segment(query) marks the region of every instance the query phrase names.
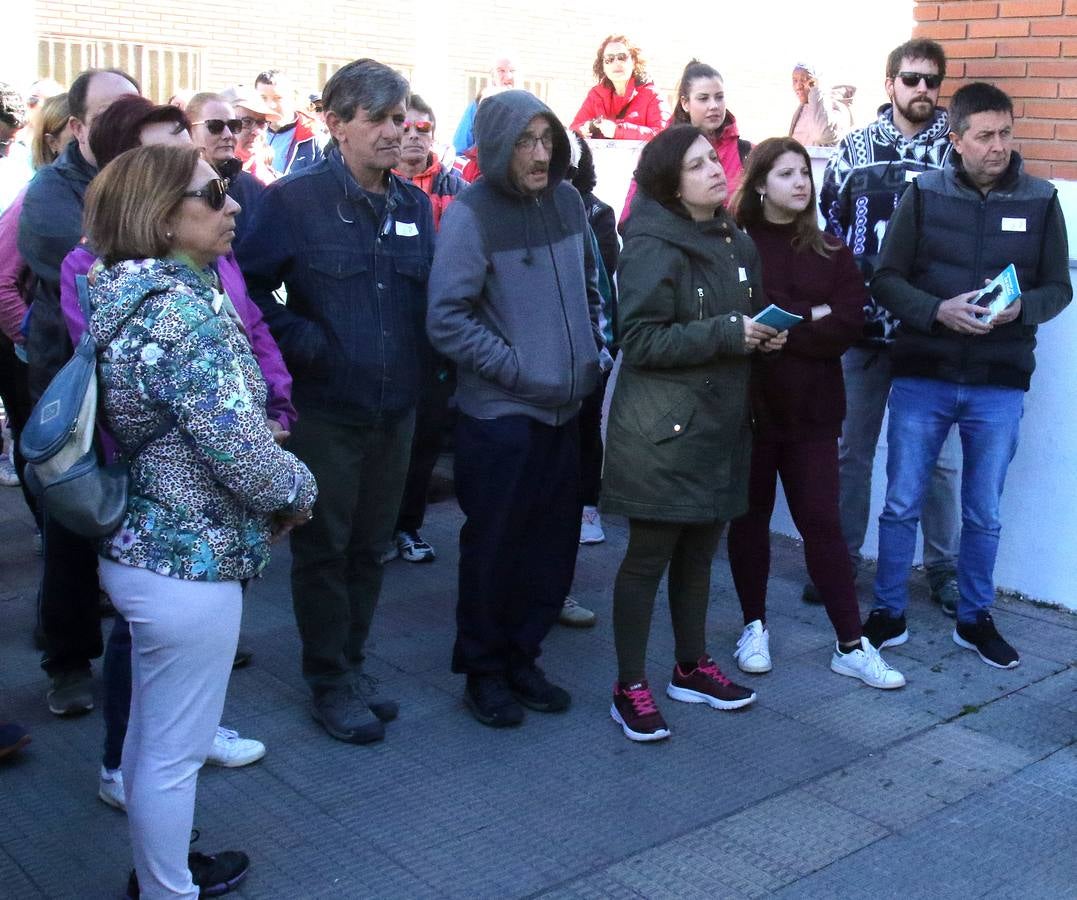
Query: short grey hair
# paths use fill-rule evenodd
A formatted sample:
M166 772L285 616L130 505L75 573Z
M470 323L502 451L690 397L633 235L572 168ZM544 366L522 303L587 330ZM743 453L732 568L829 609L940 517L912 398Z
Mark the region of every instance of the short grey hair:
M333 74L325 85L322 96L325 111L334 113L344 122L350 122L360 108L366 111L368 116L375 120L383 118L393 109L406 101L410 91L410 85L404 77L388 66L369 58L361 58L347 64Z

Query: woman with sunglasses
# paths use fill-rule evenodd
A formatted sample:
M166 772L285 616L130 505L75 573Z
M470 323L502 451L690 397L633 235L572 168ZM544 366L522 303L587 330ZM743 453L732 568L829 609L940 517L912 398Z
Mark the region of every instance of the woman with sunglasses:
M203 92L194 95L187 103L186 111L191 127L190 132L192 141L207 162L217 170L218 174L229 182L228 195L238 203L241 211L237 214L235 242L237 246L244 236L246 223L250 221L265 185L252 174L243 170L243 162L236 156L237 142L245 125L233 107L218 94Z
M846 408L841 356L861 334L867 293L849 247L818 228L810 157L803 146L789 137L766 139L752 150L742 184L731 204L737 224L745 229L759 251L764 288L770 300L804 319L790 329L783 353L753 359L751 385L754 434L748 490L749 511L731 524L728 542L730 567L744 617L744 629L733 654L742 672L763 673L772 670L766 614L766 594L770 563L770 523L779 475L795 525L803 538L808 572L819 589L837 639L829 663L835 673L859 679L874 688L895 689L904 686L905 678L886 663L863 633L851 564L840 526L837 440Z
M133 692L123 763L135 867L127 896L195 898L229 891L247 872L246 856L237 852L187 857L198 772L213 744L239 634L243 581L257 575L269 561L269 539L309 520L317 488L308 468L276 443L265 421L266 386L250 347L224 295L213 263L230 250L237 208L214 169L192 148L146 145L119 155L96 176L86 195L85 220L88 243L99 252L102 264L90 289L91 331L99 347L100 404L107 426L129 458L131 477L126 515L115 533L99 542L101 580L117 609L131 623Z
M646 63L638 47L623 35L608 35L599 46L592 70L598 83L590 90L569 128L590 137L620 140L649 140L665 127L669 118L669 112L646 72Z

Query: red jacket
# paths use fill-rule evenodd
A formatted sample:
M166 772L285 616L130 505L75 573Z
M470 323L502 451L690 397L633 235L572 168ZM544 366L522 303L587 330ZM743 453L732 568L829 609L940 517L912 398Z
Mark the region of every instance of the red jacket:
M584 131L587 121L601 117L617 122L614 140L649 140L665 127L669 119L669 111L651 83L637 85L634 79L629 79L624 97L616 95L613 88L605 81L594 86L589 92L570 126L571 130Z
M400 171L394 170L395 174L405 180L409 180L426 193L431 202L435 229L439 228L443 212L467 183L454 169L447 169L443 167L436 153L431 152L428 157L430 164L424 171L412 178Z

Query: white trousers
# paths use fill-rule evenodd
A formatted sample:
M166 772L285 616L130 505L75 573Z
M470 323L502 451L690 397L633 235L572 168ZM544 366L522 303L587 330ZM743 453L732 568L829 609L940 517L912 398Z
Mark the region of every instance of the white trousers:
M195 900L199 896L187 864L198 772L209 753L222 712L239 633L242 609L242 591L240 582L196 582L161 576L150 571L101 559L99 565L101 584L130 626L132 638L132 695L129 724L123 749L122 768L135 868L142 898L181 898Z

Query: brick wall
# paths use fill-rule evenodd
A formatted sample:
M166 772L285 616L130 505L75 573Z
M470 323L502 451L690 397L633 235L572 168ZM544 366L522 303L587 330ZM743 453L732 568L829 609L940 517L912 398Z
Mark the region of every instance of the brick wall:
M968 81L981 80L991 82L1014 98L1016 144L1032 173L1055 179L1077 180L1077 0L1001 0L992 3L979 0L916 0L914 36L937 39L946 49L948 76L943 88L944 98Z

